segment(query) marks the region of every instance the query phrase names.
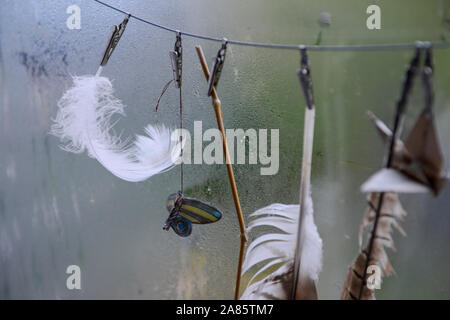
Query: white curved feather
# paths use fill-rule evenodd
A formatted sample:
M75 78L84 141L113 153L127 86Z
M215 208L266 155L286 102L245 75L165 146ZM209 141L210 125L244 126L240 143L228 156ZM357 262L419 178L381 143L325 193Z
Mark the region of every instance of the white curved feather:
M87 152L89 156L96 159L108 170L116 176L124 180L132 182L142 181L154 175L170 169L179 156L180 145L177 141L171 141L171 130L163 125L159 126L148 125L145 129L146 136L137 135L134 143L129 143L129 139L124 140L112 130L115 124L112 120L113 115L124 115L124 106L121 101L114 96L114 91L111 81L105 77L86 75L88 76L74 77L74 84L62 97L58 102L58 113L50 133L60 138L62 142L61 148L67 151L77 153Z
M262 234L254 239L249 246L243 264L243 274L250 272L252 268L258 269L249 276L249 284L240 299L254 299L287 298L287 293L283 281L278 280L288 275L293 265L295 251L299 213L299 205L287 205L275 203L256 211L249 216L255 218L249 225L249 230L259 227L274 227L280 230ZM322 241L315 225L313 215L312 198L308 197L306 203L307 208L303 228L305 240L301 256L302 263L300 272L301 280L306 279L316 281L321 270L322 264ZM268 269L280 263L279 268L273 272L262 277Z

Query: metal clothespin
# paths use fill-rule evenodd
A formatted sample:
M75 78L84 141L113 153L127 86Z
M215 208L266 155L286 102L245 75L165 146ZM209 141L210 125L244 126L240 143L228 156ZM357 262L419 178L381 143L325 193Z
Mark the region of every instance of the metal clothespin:
M180 89L182 82L182 46L181 33L180 31L176 31L176 40L173 51L169 51L169 55L171 60L172 67L174 80L176 83L176 87Z
M213 88L213 87L217 87L225 59L226 52L228 40L225 38L223 38L222 43L222 45L213 61L212 71L208 80L208 87L207 96L211 96Z
M122 23L117 26L115 24L111 29L111 30L108 42L103 53L102 58L100 65L101 66L105 66L113 52L125 30L127 24L131 15L127 13Z
M310 73L310 69L308 61L308 58L305 46L300 46L301 58L301 68L297 72L298 77L303 90L307 108L312 109L314 106L313 94L312 85L312 81Z

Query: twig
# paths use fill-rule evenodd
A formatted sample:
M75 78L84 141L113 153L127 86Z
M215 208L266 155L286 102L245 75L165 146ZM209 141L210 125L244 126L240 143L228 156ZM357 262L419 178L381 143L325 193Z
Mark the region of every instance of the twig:
M233 170L230 159L225 133L221 108L221 103L218 97L215 87L213 87L211 98L212 98L212 105L214 109L219 130L221 131L223 149L225 156L227 170L234 201L240 229L240 248L236 282L234 299L237 300L239 297L240 282L241 278L242 265L244 257L244 253L247 240L245 225L235 180ZM201 46L196 45L195 48L201 64L206 80L208 81L210 74Z
M386 160L385 168L390 168L394 157L395 144L401 123L402 116L405 110L407 104L407 100L413 84L420 58L420 49L418 48L408 68L404 78L402 90L400 98L397 102L396 110L393 129ZM374 240L375 240L377 229L383 203L385 193L381 191L376 208L376 214L367 252L367 257L364 268L360 290L359 291L358 300L360 300L363 292L363 289L366 284L367 269L370 263Z

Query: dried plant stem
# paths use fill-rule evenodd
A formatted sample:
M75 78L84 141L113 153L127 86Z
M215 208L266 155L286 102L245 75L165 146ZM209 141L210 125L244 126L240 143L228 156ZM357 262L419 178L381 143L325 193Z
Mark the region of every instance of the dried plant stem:
M408 68L404 78L401 95L397 103L393 129L385 165L385 168L390 168L392 164L397 136L401 125L402 116L406 108L408 97L412 87L414 78L416 74L418 64L420 56L420 51L418 48ZM367 249L367 257L363 271L361 286L359 291L358 300L360 300L363 294L363 290L366 283L367 269L371 260L374 243L376 238L378 225L385 194L384 192L381 192L377 204L375 217L372 230Z
M239 297L239 293L241 277L242 266L247 238L245 230L245 224L241 208L237 189L228 149L223 122L223 118L221 108L221 103L216 92L215 87L213 87L212 94L212 103L215 113L219 130L221 131L223 149L225 156L227 170L235 206L240 228L240 248L238 265L234 299L237 300ZM208 81L210 74L204 54L200 46L194 46L198 55L206 80Z

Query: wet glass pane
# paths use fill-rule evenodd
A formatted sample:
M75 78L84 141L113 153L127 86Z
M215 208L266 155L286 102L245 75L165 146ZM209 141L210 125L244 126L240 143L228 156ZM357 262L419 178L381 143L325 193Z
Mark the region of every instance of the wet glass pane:
M225 165L185 165L185 194L211 202L223 210L221 222L195 227L191 237L183 238L161 229L168 214L165 204L168 195L179 190L179 167L138 184L119 180L86 154L71 154L60 149L58 139L48 134L57 110L57 101L72 84L72 75L95 74L111 25L122 22L123 15L91 1L23 1L1 0L0 20L0 298L65 298L228 299L233 297L239 246L239 229ZM370 109L387 123L391 124L404 70L414 51L309 52L317 111L312 173L313 198L317 225L324 242L324 259L318 285L319 298L337 300L349 265L358 252L357 234L367 201L358 187L383 164L384 149L365 112ZM368 31L366 7L373 2L356 0L326 1L271 0L229 1L136 1L108 1L141 17L185 31L246 41L297 44L367 44L450 40L449 0L377 1L382 9L382 28ZM218 89L226 128L280 129L279 169L277 175L260 175L261 164L240 164L233 166L245 218L254 210L275 202L298 203L304 110L305 104L296 74L299 64L299 53L295 51L253 48L230 45ZM142 133L146 124L164 123L174 127L178 125L178 92L171 86L163 98L158 112L153 111L160 92L172 75L168 51L173 49L175 35L132 19L103 73L113 81L116 96L127 105L126 114L115 126L125 136ZM450 298L449 256L450 192L448 188L437 198L427 195L402 195L401 200L408 214L403 224L407 237L394 233L397 252L388 252L397 275L384 280L377 298ZM195 121L202 121L202 131L218 127L194 46L201 44L209 63L221 43L184 37L183 91L184 125L193 135ZM450 164L450 50L435 50L434 55L436 121L444 155ZM421 92L416 84L404 125L409 128L423 105ZM68 290L66 268L70 265L79 265L82 273L82 290ZM71 30L66 27L67 7L72 4L81 7L81 30ZM330 26L320 26L316 20L323 11L331 15Z

